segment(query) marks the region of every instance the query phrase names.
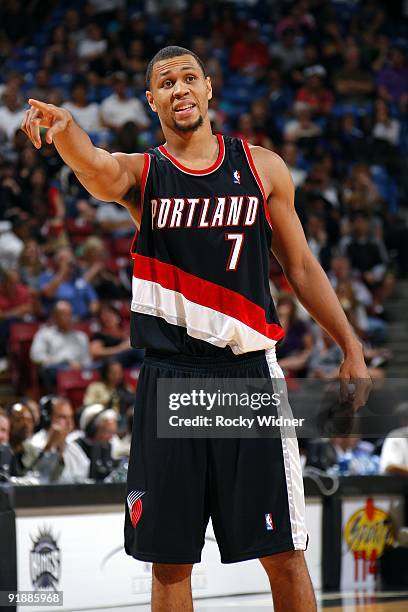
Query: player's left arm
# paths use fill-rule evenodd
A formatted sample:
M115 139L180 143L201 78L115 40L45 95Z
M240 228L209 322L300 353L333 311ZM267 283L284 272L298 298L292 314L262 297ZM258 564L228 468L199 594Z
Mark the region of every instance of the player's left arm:
M310 250L294 205L294 186L289 172L283 160L276 154L260 147L252 147L251 151L259 176L264 187L273 232L272 249L297 297L311 315L330 335L341 348L344 354L344 359L340 371L340 377L344 379L370 379L364 359L362 346L351 327L332 287L324 271ZM355 399L355 406L364 404L368 395L369 385Z

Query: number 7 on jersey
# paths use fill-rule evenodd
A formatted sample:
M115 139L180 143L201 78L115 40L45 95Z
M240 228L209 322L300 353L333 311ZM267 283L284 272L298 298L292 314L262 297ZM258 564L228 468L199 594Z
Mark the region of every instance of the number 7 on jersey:
M237 268L238 262L241 252L244 240L244 233L225 233L225 239L233 242L230 253L226 268L227 271L235 271Z

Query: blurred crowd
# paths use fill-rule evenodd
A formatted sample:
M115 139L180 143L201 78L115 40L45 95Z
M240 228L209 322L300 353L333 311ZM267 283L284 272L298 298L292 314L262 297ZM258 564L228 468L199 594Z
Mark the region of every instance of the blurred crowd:
M370 0L317 0L232 2L167 0L64 0L4 0L0 6L0 375L10 377L17 394L28 396L5 415L15 432L14 420L34 421L16 429L30 438L36 426L35 410L25 405L44 394L57 394L66 413L87 405L101 405L115 413L121 441L128 435L127 405L143 354L129 346L129 302L131 287L130 243L134 228L125 208L90 197L49 144L36 151L19 128L30 97L66 107L97 145L110 151L139 152L164 142L159 122L146 105L144 75L149 58L161 47L173 43L194 50L204 62L213 86L210 117L214 130L272 149L284 158L296 188L296 207L311 249L325 269L353 328L362 341L372 378L383 379L391 356L384 346L387 338L387 304L399 279L408 275L408 232L404 207L408 193L407 130L408 89L407 18L400 2L385 4ZM271 288L287 336L278 348L278 357L287 377L335 378L343 356L330 337L314 325L295 299L277 262L271 257ZM54 414L54 399L47 411Z

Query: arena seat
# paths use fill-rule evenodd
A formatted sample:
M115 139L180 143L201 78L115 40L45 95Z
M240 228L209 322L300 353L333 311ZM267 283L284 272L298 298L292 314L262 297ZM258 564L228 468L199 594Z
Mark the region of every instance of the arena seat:
M22 393L30 389L35 396L38 389L36 366L30 359L29 355L33 338L41 325L38 323L21 323L12 323L10 327L9 348L10 368L13 383L18 393Z
M57 373L57 394L67 397L71 402L75 411L82 405L83 399L86 389L90 383L100 380L100 375L98 370L86 369L88 370L64 370Z
M80 242L92 234L93 228L91 224L84 222L81 219L69 218L65 221L66 228L69 234L71 239L74 239L74 241Z
M112 254L116 257L129 257L130 250L132 241L131 238L116 238L111 241Z

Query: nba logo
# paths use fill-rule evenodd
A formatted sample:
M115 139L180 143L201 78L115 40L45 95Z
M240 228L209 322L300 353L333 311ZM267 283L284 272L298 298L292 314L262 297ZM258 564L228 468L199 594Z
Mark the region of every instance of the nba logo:
M233 173L233 180L234 184L240 184L240 172L239 170L235 170Z
M268 530L273 530L274 528L272 516L271 512L267 514L265 514L266 528Z

